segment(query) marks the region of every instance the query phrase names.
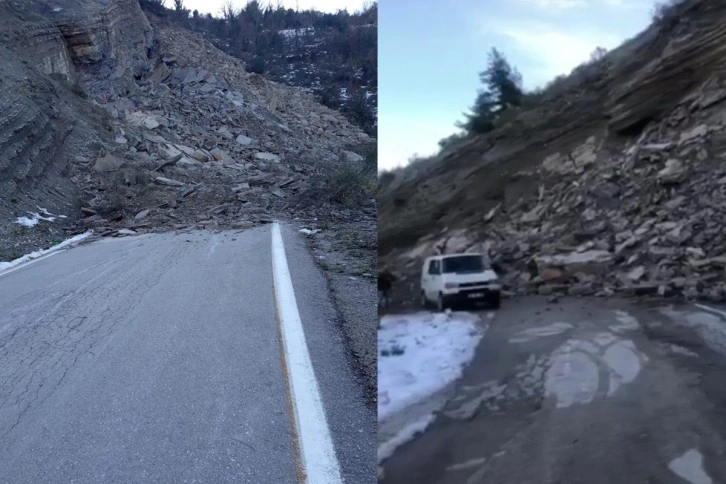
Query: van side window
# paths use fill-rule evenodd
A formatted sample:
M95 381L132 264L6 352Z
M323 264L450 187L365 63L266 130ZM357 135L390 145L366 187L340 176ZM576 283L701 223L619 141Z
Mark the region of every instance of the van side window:
M440 274L439 261L437 260L431 260L429 266L429 271L428 269L429 274Z

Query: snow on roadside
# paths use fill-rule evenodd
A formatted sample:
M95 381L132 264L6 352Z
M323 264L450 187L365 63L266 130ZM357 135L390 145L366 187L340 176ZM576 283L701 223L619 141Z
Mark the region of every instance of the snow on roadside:
M452 385L462 374L463 368L473 359L476 347L485 332L478 324L478 317L466 313L432 314L427 312L409 315L383 317L378 334L378 383L379 461L391 455L395 449L423 430L434 420L433 413L441 408L445 401L434 397ZM395 421L394 429L382 429Z
M54 215L50 213L46 208L38 207L45 216L41 215L36 212L27 212L31 217L24 216L16 218L16 223L22 225L26 227L32 227L38 224L40 220L52 222L59 218L68 218L64 215Z
M395 449L409 441L418 434L426 430L426 429L435 419L434 413L429 413L417 420L413 420L402 428L391 438L379 444L378 451L378 460L379 462L386 458L390 457L394 453Z
M32 252L14 260L6 262L0 261L0 272L14 267L31 260L36 259L50 253L64 248L70 245L78 242L92 235L93 231L92 230L75 236L47 249Z

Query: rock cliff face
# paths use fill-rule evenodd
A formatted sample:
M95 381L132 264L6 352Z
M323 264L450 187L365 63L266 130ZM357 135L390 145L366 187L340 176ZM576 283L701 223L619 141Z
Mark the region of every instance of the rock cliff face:
M0 4L0 29L3 33L3 43L44 74L61 74L71 81L76 81L86 70L101 74L112 73L117 77L147 59L147 53L152 44L152 31L136 0L69 0L61 4L45 0L3 0Z
M47 243L63 236L62 223L50 224L41 230L29 231L15 223L17 217L39 212L39 206L55 213L73 212L77 190L70 178L76 160L90 158L100 145L108 127L103 112L79 96L78 82L86 75L105 76L115 72L118 77L145 57L151 42L151 29L137 3L132 0L114 1L68 1L60 8L57 3L39 0L4 1L0 2L0 62L2 73L0 80L0 224L1 256L9 258L40 243Z
M86 229L109 235L144 231L201 227L249 227L275 217L293 215L321 169L351 158L346 151L374 141L339 114L316 103L309 95L246 72L239 61L226 55L195 34L144 15L137 0L69 0L60 4L44 0L0 1L0 255L0 260L9 259ZM352 218L362 212L349 211Z
M609 120L608 126L614 133L627 133L631 131L639 131L649 122L660 118L671 111L687 96L708 82L715 82L726 66L726 27L723 23L726 7L722 2L688 1L678 6L660 28L646 32L641 41L641 45L634 46L629 61L613 68L610 82L612 86L605 109L606 116ZM697 107L705 108L715 100L703 99L704 104Z
M726 244L720 222L726 213L726 170L723 165L726 143L726 22L726 3L701 0L686 0L675 7L668 16L600 61L577 70L569 79L508 117L489 136L470 140L427 164L411 167L386 184L379 194L379 245L382 264L396 267L408 276L401 289L413 299L420 259L434 250L434 245L448 239L450 250L488 250L511 292L586 294L655 294L726 300L726 285L723 273Z

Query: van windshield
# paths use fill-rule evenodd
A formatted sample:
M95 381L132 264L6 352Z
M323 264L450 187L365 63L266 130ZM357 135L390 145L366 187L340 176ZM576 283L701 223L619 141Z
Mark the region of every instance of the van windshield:
M443 259L443 273L455 273L459 274L468 273L480 273L487 269L484 259L481 255L463 255L461 256L448 257Z

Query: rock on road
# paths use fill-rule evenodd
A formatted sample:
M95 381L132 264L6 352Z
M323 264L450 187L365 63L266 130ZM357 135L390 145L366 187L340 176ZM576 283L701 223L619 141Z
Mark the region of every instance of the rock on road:
M384 483L459 484L556 484L657 483L672 484L706 484L726 482L726 312L716 307L697 305L636 304L613 299L566 299L552 305L540 298L525 298L509 301L491 320L481 313L488 329L475 357L430 429L402 447L383 464Z
M274 297L270 226L245 231L163 234L99 240L0 274L0 482L196 482L297 483L296 458ZM365 404L346 356L324 280L294 229L283 226L282 233L293 287L340 472L345 482L371 482L375 473L375 415Z

